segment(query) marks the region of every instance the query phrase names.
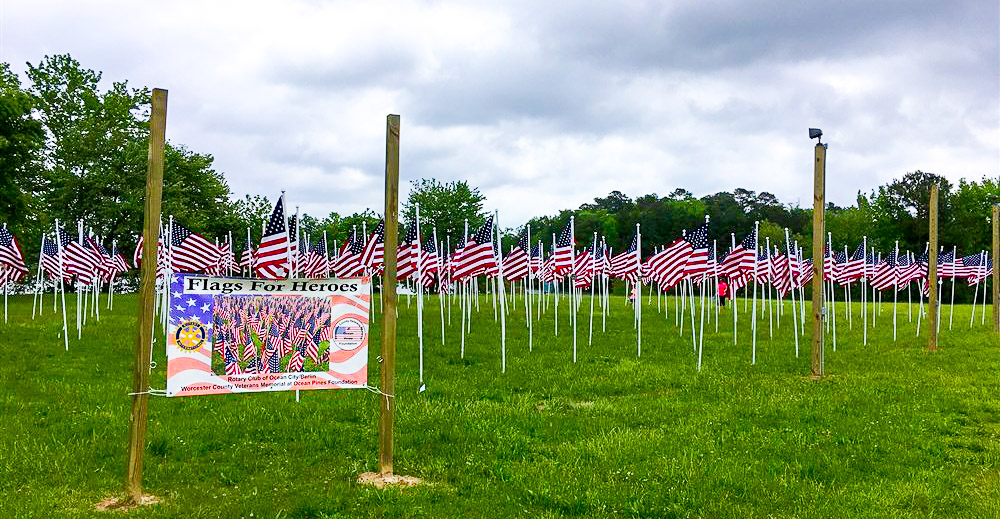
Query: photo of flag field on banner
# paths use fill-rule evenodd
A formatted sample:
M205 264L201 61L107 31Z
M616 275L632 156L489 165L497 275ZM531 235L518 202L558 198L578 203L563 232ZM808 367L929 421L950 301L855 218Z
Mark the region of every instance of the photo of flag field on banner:
M289 390L363 388L367 386L368 327L370 279L366 278L315 280L255 280L209 277L181 274L172 279L167 347L167 396L179 396Z

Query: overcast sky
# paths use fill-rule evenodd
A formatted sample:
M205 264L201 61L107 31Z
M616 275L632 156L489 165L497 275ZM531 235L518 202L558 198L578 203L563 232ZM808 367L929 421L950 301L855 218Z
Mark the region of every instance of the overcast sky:
M850 206L856 195L917 169L943 175L954 181L1000 175L1000 18L997 0L686 1L522 2L311 1L167 2L4 0L0 4L0 58L24 77L25 62L37 63L46 55L69 53L85 67L104 72L104 80L169 89L167 139L213 157L237 197L260 193L272 199L286 188L289 202L316 216L383 207L385 115L401 114L401 199L412 179L466 180L487 197L487 209L499 209L504 228L587 202L616 189L633 197L654 192L663 196L680 186L700 196L741 187L774 193L784 202L811 205L813 147L806 128L821 127L829 144L827 200Z

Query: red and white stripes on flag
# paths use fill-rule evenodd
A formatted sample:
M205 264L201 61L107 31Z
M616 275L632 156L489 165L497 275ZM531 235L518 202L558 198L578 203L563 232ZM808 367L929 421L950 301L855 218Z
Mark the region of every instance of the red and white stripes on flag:
M258 276L263 279L281 279L287 277L290 270L289 257L289 240L284 203L284 194L278 200L265 228L260 245L257 249L255 271Z
M417 262L420 252L420 240L417 231L417 227L415 222L411 222L408 226L404 239L399 245L397 249L397 280L402 281L416 275L417 271Z
M175 222L169 230L170 247L168 252L173 270L181 272L201 272L218 265L220 258L219 248L200 235Z
M374 271L381 268L384 263L384 218L376 226L365 246L362 255L361 262L364 267L370 271Z
M564 227L560 233L554 245L553 253L554 263L554 274L561 274L572 270L574 261L574 253L575 241L573 235L573 223L571 219Z
M493 244L492 234L494 220L491 214L484 224L468 241L460 252L456 255L453 279L460 280L479 275L497 267Z
M7 272L6 279L16 282L24 277L28 272L24 259L23 252L15 237L5 228L0 228L0 270L4 270Z
M623 252L616 255L610 260L609 274L614 277L621 279L629 279L634 280L638 278L639 260L638 252L637 248L638 244L638 236L636 233L628 249Z

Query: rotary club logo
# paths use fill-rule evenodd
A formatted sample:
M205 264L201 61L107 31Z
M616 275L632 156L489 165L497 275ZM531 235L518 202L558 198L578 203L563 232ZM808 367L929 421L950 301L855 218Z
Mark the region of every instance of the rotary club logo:
M206 341L207 333L204 325L195 319L181 321L176 331L175 336L176 344L181 348L188 351L194 351L201 347Z

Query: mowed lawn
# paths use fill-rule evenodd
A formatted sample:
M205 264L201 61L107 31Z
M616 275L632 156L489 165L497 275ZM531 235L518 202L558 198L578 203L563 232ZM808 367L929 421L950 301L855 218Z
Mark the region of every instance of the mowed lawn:
M151 397L144 487L163 502L126 513L130 517L703 517L708 518L807 517L1000 517L1000 343L987 326L969 326L971 306L956 307L952 332L946 306L938 354L926 352L926 320L916 338L916 304L910 321L905 303L898 307L898 340L892 341L892 304L884 304L867 346L862 344L860 305L854 304L853 330L848 330L843 304L838 306L838 351L827 348L825 380L809 378L809 340L802 335L797 359L788 312L770 339L767 314L760 313L756 365L751 365L750 315L739 302L739 342L734 346L730 311L705 324L703 368L697 372L688 314L682 336L675 324L675 306L658 314L656 298L643 306L642 355L637 358L631 306L613 296L605 333L596 315L593 344L588 344L589 297L580 310L577 363L572 363L572 337L566 299L559 304L559 336L554 336L552 304L535 326L532 352L520 299L507 320L507 371L501 374L500 330L489 298L481 297L461 359L460 311L454 306L443 346L438 299L428 299L424 312L426 392L419 393L415 303L400 297L395 472L423 478L426 486L379 490L355 482L360 473L377 469L378 394L363 390L305 391L297 404L293 392L175 398ZM121 491L125 466L136 313L136 296L116 296L115 309L88 323L76 341L72 313L70 351L65 351L49 296L43 316L31 320L31 297L11 297L8 324L0 324L0 410L0 517L96 517L95 502ZM369 384L379 382L379 315L371 331ZM154 348L153 388L164 388L165 360L161 341Z

